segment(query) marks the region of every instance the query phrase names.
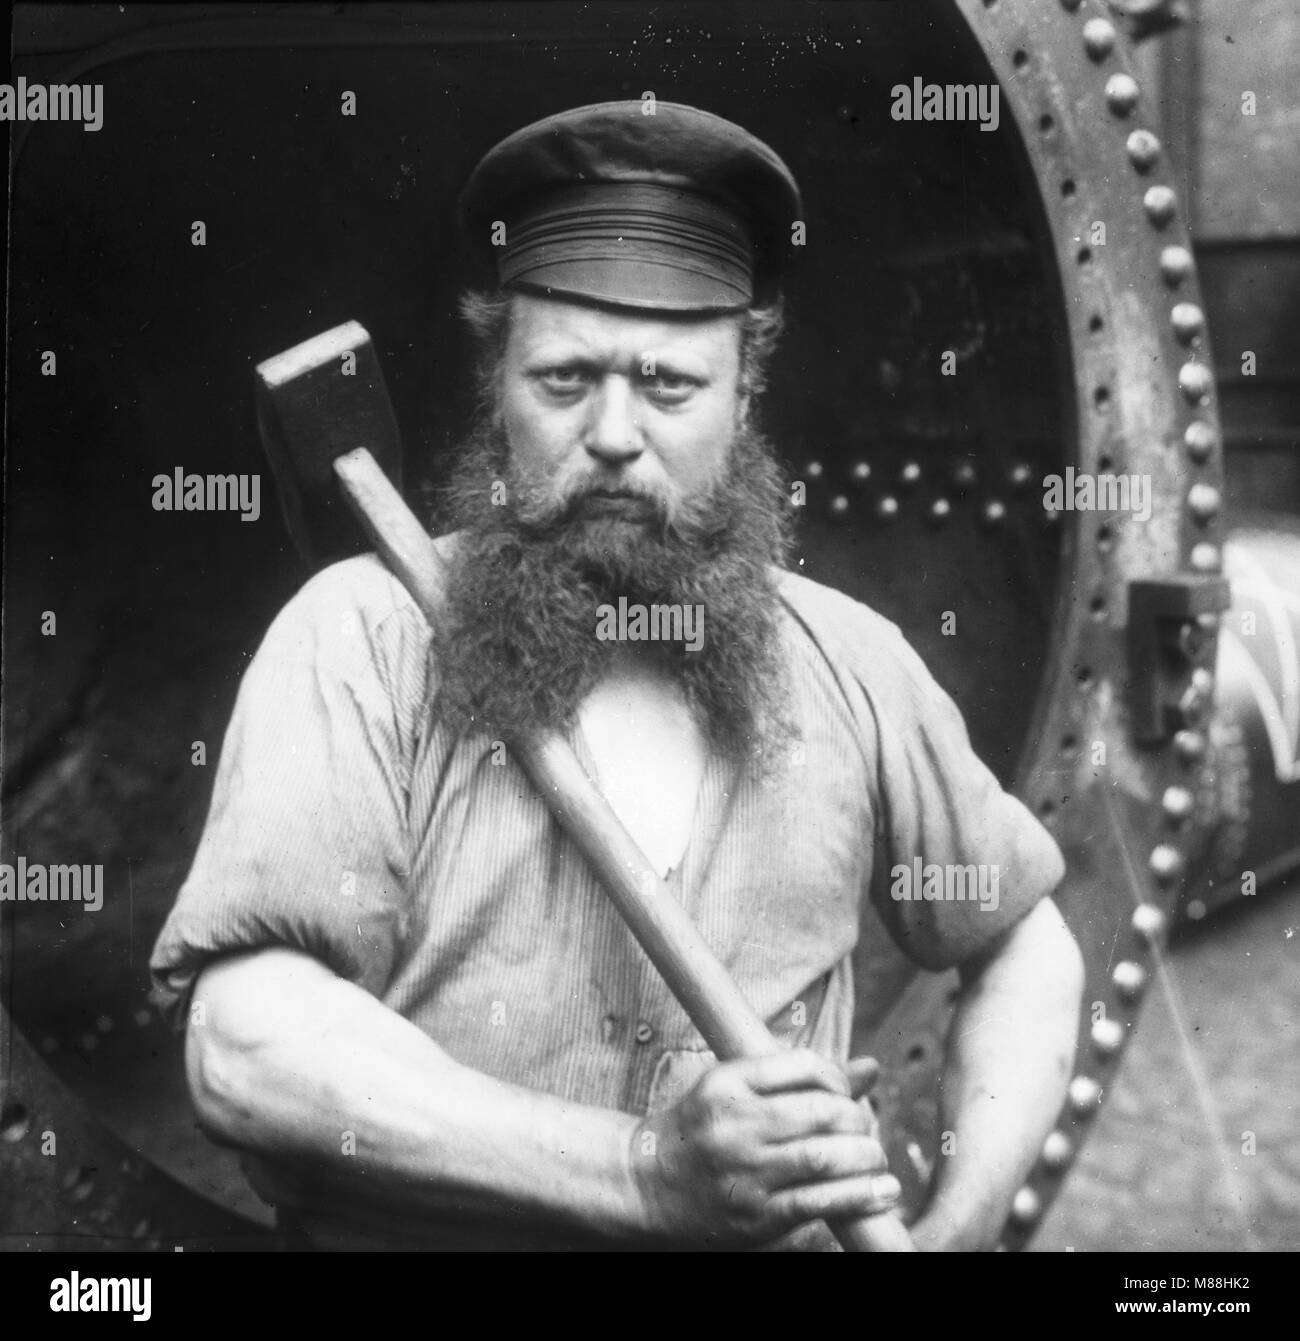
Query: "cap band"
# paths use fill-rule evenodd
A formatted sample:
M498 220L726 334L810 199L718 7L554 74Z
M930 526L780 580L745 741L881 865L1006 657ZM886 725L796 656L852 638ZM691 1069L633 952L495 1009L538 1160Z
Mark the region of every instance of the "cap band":
M506 245L498 254L498 276L503 287L526 287L624 306L687 311L733 310L750 305L754 296L754 247L748 231L738 214L721 201L678 187L658 183L616 181L568 185L553 189L507 227Z

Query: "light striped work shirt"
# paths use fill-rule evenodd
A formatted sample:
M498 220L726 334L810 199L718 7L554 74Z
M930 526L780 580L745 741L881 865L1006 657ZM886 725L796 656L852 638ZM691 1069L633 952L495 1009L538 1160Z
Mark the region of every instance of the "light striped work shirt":
M303 949L416 1024L458 1061L493 1076L579 1102L640 1114L681 1097L713 1058L622 923L582 858L513 761L482 731L454 734L430 712L439 674L436 639L407 593L372 555L333 566L314 577L277 617L244 678L223 747L208 819L192 869L155 947L152 966L160 1002L174 1010L205 963L224 953L273 945ZM732 776L715 755L706 766L692 834L669 885L748 998L784 1042L807 1044L842 1062L849 1050L862 939L889 935L916 964L946 968L986 948L1060 881L1063 863L1052 839L973 754L961 716L892 623L840 592L783 572L779 614L796 738L783 769L764 782ZM997 911L974 900L897 899L892 871L920 857L927 864L998 867ZM592 775L594 764L579 727L567 736Z

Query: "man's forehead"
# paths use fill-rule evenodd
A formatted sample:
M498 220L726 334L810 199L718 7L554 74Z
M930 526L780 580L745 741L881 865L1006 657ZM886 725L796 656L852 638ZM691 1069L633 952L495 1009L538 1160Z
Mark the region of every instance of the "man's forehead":
M733 313L687 318L670 318L620 309L607 309L519 292L511 299L511 344L522 353L544 345L566 346L592 353L626 353L693 354L700 357L723 357L738 348L741 317Z

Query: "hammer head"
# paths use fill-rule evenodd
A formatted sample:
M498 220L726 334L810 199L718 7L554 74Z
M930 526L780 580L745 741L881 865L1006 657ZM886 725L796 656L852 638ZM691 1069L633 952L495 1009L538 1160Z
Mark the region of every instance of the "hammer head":
M359 323L351 320L260 363L256 366L258 422L263 442L276 482L287 527L302 557L314 569L372 548L339 491L333 468L335 458L360 446L368 449L400 492L401 454L396 423L379 363L368 333Z

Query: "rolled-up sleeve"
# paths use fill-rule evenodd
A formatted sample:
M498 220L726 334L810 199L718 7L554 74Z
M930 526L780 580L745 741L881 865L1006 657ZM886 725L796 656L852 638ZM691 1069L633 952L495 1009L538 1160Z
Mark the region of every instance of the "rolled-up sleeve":
M874 641L869 691L877 748L879 803L870 896L895 940L912 959L930 970L950 967L985 952L1062 880L1064 861L1054 840L1018 799L1006 792L973 750L959 710L893 626L881 621L885 632Z
M245 674L221 751L209 814L194 862L150 959L157 1004L175 1018L203 966L220 955L272 946L290 947L313 955L339 975L378 995L390 976L407 917L409 855L404 829L412 747L397 703L418 695L418 684L393 685L394 676L418 677L418 659L399 655L411 642L413 612L397 585L372 558L329 568L308 583L277 617Z

